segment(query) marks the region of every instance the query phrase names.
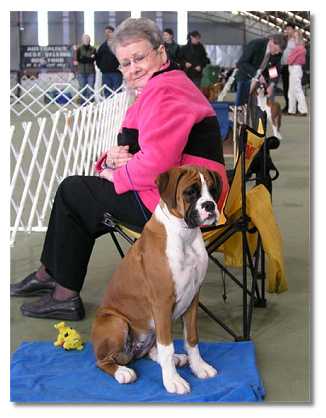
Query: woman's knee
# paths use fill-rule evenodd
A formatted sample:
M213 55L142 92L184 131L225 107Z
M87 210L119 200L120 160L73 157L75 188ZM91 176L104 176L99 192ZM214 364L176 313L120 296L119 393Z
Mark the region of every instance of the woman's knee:
M82 180L82 176L74 175L67 177L63 179L59 186L57 191L57 195L61 195L65 200L69 200L71 198L75 199L77 195L83 195L83 194L82 190L84 186Z

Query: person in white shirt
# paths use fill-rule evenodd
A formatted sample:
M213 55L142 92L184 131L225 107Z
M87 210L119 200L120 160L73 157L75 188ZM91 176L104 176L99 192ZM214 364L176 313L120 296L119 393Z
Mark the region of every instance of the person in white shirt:
M285 101L285 106L282 110L282 114L283 113L287 114L289 101L288 99L289 81L288 55L295 47L295 42L294 38L295 26L291 23L287 23L287 24L284 30L284 34L288 40L286 49L283 52L281 60L281 72L283 88L283 94Z

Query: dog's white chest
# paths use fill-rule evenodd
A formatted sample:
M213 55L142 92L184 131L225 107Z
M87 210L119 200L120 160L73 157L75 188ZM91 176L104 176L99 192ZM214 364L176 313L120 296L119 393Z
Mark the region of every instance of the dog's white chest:
M176 302L175 308L173 314L173 319L180 317L189 307L194 297L198 292L207 271L208 257L201 234L200 230L193 231L193 236L182 237L184 236L172 237L168 236L166 253L171 270L175 286Z

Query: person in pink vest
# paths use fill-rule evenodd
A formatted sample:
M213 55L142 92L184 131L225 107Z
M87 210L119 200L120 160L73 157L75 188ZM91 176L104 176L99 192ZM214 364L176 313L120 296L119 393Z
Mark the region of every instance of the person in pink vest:
M34 317L73 320L80 320L86 315L80 295L95 240L110 230L106 223L107 213L122 223L142 228L152 214L160 199L155 179L162 173L173 167L188 164L202 166L219 173L219 188L216 192L218 207L220 211L228 192L228 184L224 162L221 137L215 111L201 92L186 75L168 60L161 31L153 21L143 18L136 19L128 18L115 30L111 47L118 60L127 87L136 91L136 100L127 112L118 137L118 144L100 157L96 164L99 176L70 176L63 180L56 193L41 257L41 267L21 281L11 285L11 296L32 296L47 293L35 302L23 304L21 308L23 315Z
M296 48L292 49L288 56L289 80L289 84L288 97L289 101L288 114L293 115L306 116L308 111L305 97L302 86L302 80L303 72L302 67L305 63L306 57L306 50L302 36L300 32L296 30L294 33L295 47ZM296 113L296 107L298 103L298 113Z

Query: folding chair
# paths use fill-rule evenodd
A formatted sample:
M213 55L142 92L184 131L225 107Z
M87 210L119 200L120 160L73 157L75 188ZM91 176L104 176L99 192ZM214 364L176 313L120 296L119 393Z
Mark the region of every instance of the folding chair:
M264 143L264 133L259 133L246 126L242 125L239 141L239 154L229 192L218 225L202 229L203 237L210 260L218 267L235 283L240 287L242 294L242 330L241 334L232 329L208 309L203 303L199 303L200 308L213 320L237 341L250 339L251 326L254 307L266 307L265 290L265 282L266 278L265 267L265 255L261 237L248 214L247 207L246 175L252 162ZM242 281L238 279L229 269L220 262L213 253L219 251L223 251L223 245L239 232L241 236ZM141 233L141 228L130 225L124 224L113 218L110 214L106 213L105 221L115 245L121 257L125 256L116 235L117 234L132 245L139 237ZM258 185L255 191L259 198L269 194L263 185ZM251 283L248 283L248 268L251 275ZM281 290L285 290L285 284Z

